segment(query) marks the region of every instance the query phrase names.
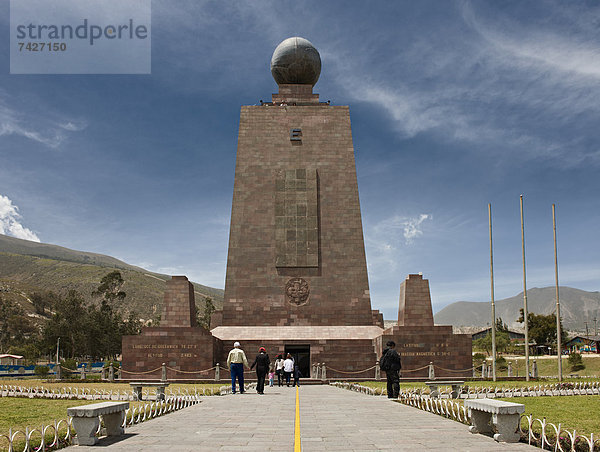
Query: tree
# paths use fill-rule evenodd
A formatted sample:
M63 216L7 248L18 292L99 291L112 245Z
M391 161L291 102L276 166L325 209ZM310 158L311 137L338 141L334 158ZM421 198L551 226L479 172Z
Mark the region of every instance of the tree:
M86 343L86 353L95 358L112 358L121 351L121 341L126 322L123 322L121 315L115 312L113 308L116 301L122 302L126 298L126 293L120 289L125 282L120 272L116 270L107 274L102 278L99 286L92 292L92 296L102 297L102 301L99 309L93 306L89 306L87 315L88 333ZM134 325L127 329L135 329Z
M9 351L35 338L36 335L39 334L37 329L26 314L23 308L18 304L8 299L4 299L0 297L0 351Z
M509 332L507 324L503 322L502 318L500 316L496 321L496 330L500 332L504 332L508 333Z
M36 291L29 296L34 306L34 308L37 314L45 316L47 308L51 308L54 304L57 298L56 294L52 291L42 292L38 292Z
M102 302L110 305L117 301L122 301L126 298L126 293L120 290L125 282L121 274L118 270L116 270L109 273L102 278L99 286L92 293L93 296L102 296Z
M121 332L122 335L135 335L140 334L141 330L142 324L136 312L134 311L129 313L128 319L123 322L122 321Z
M54 307L54 313L43 329L43 346L46 352L52 353L55 349L58 338L61 337L61 345L62 349L67 351L68 356L72 358L82 354L85 349L86 340L87 318L87 312L83 296L75 290L70 290L65 297L58 297Z
M492 349L492 335L490 330L486 335L481 338L475 340L473 343L474 348L485 351L488 356L491 355ZM501 353L505 351L510 343L510 339L508 333L503 331L496 331L496 352Z
M577 371L585 369L586 366L583 362L581 354L577 353L571 353L568 359L568 363L571 367L572 372L573 371Z
M537 345L552 346L556 346L557 339L556 320L556 314L550 314L546 315L540 314L528 313L527 324L528 325L529 339L534 340ZM561 323L561 335L563 343L567 341L567 334L563 328ZM524 311L522 307L520 310L520 316L517 322L524 323Z
M197 315L197 321L200 326L206 330L210 330L210 323L211 317L215 310L216 310L215 306L211 297L205 297L205 305L204 309L202 313L198 310Z

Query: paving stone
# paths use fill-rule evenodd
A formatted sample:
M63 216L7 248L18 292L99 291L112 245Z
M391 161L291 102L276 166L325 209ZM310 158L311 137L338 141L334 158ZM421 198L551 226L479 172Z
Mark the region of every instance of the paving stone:
M359 451L404 450L414 452L420 450L471 451L533 451L539 449L523 444L499 444L490 437L468 433L468 426L421 410L390 401L386 398L370 396L328 386L306 386L300 388L300 418L303 452L336 450ZM198 405L157 418L126 429L126 435L119 440L102 439L98 444L108 451L226 451L291 451L294 447L295 388L267 388L264 396L249 394L244 397L230 395L219 397L204 397ZM71 446L74 452L99 449L86 446Z

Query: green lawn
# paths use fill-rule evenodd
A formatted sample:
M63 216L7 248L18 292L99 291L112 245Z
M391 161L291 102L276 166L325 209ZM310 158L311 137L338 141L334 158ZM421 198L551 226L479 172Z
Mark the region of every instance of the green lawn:
M564 356L562 358L563 378L570 375L581 376L591 376L600 377L600 356L596 355L584 355L582 356L585 369L575 372L572 371L567 361L568 357ZM530 357L530 370L533 363L534 358L537 363L539 376L558 376L558 361L557 357ZM506 362L512 362L513 376L525 376L525 357L520 357L514 358L506 357ZM497 372L497 376L507 376L507 370ZM487 363L491 364L491 360Z
M504 400L525 405L525 413L539 419L546 418L548 422L554 423L558 427L559 422L562 428L566 428L570 430L575 430L580 434L588 435L593 432L595 436L600 434L600 396L594 395L581 396L553 396L531 397L516 397L496 400ZM466 383L472 386L503 386L507 387L524 386L531 386L539 384L556 383L557 379L539 382L511 381L496 382L498 383L484 381L474 382ZM372 381L368 382L357 382L359 384L373 388L386 389L386 381ZM425 383L400 383L401 389L421 388L426 389ZM533 430L540 431L540 424L536 422ZM527 427L527 421L523 418L522 423L523 427ZM464 399L460 399L459 403L464 403Z
M0 435L8 434L9 429L23 431L26 427L39 429L42 425L51 425L54 420L59 421L67 418L67 407L96 403L99 401L81 400L39 399L0 397ZM0 385L14 385L30 387L42 387L50 389L71 388L111 391L132 391L128 383L104 383L88 381L73 383L56 383L51 380L19 379L0 379ZM204 389L212 389L217 390L228 382L216 384L170 384L169 389L176 393L179 389L184 395L186 390L192 395L196 389L200 393ZM6 439L0 436L0 451L8 450L8 445ZM131 408L147 402L130 402ZM63 437L66 432L65 427L61 431ZM33 435L37 440L40 435Z
M593 432L596 437L600 432L600 400L600 396L555 396L553 397L524 397L518 398L498 399L517 403L521 403L525 405L525 414L532 414L534 418L542 419L545 417L547 421L553 423L557 426L560 422L562 428L566 428L570 430L575 430L580 434L588 435ZM539 429L539 423L534 424L535 431ZM523 418L522 425L527 426L527 421Z
M42 424L47 425L51 424L54 420L58 421L67 418L67 408L75 406L96 403L96 401L78 400L61 400L2 397L0 400L0 434L4 434L8 432L9 428L16 430L23 430L27 427L33 428L35 427L40 428Z
M82 405L96 403L99 401L83 400L37 399L6 397L0 397L0 452L8 450L8 442L1 435L8 435L10 428L13 433L17 430L24 432L27 426L31 429L36 428L41 431L42 426L52 425L54 421L58 421L67 419L67 408ZM151 402L142 401L144 402L130 402L130 408L134 408ZM61 437L64 437L66 432L66 426L63 422L59 432ZM23 450L24 440L21 445L22 434L17 437L20 446L14 450ZM39 442L40 434L34 434L34 439ZM48 441L52 441L53 433L50 435L46 435Z
M36 379L11 379L1 378L0 385L13 385L27 387L42 387L50 389L71 388L87 389L109 391L131 391L131 386L127 383L107 383L91 380L74 383L56 382L51 379L46 380ZM167 395L169 390L176 392L180 389L183 394L186 390L193 394L195 389L200 392L204 389L209 389L211 388L216 390L223 386L229 385L228 381L224 380L222 383L194 384L188 384L172 383L167 389Z
M558 379L542 379L540 380L523 381L521 380L497 381L498 382L488 381L469 381L465 382L465 386L474 387L502 387L507 388L535 386L558 383ZM427 386L422 382L400 382L400 390L422 389L428 392ZM387 384L385 379L378 381L365 381L355 382L358 384L376 389L381 389L386 390ZM565 380L574 383L576 382L599 381L591 379L583 379L579 380Z

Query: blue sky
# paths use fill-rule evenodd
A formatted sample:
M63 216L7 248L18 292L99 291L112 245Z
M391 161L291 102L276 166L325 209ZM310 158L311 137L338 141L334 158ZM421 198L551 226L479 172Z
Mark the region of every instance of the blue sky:
M9 75L8 1L1 0L0 9L0 107L0 232L72 248L106 254L157 272L183 274L202 284L224 287L238 124L240 106L268 99L278 89L269 72L270 56L278 43L289 36L305 36L320 50L323 68L315 92L336 105L350 105L372 302L390 320L396 316L400 282L410 273L422 272L430 281L434 311L457 300L489 301L489 268L487 202L493 203L496 298L512 296L522 290L519 194L525 198L528 288L554 285L551 205L556 202L560 284L588 290L600 290L600 177L600 7L594 2L457 1L317 2L152 1L152 75Z

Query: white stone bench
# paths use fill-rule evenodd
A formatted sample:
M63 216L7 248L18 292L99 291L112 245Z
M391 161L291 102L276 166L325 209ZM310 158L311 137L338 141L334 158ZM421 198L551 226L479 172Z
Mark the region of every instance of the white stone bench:
M431 380L424 383L429 387L430 391L430 397L439 397L439 391L438 386L452 386L451 398L458 398L460 393L460 389L463 384L464 386L464 381L457 381Z
M520 438L518 430L520 420L520 416L524 411L524 405L516 403L502 401L491 399L474 399L463 402L468 409L471 418L472 426L468 428L471 433L492 433L492 425L496 427L498 433L494 434L494 440L501 442L518 442Z
M156 401L165 400L165 388L169 386L170 383L164 382L131 382L129 383L133 390L134 396L138 401L142 401L142 387L152 387L156 388Z
M67 414L72 417L72 421L77 435L77 441L79 445L95 445L98 440L95 435L100 424L99 416L102 416L106 430L107 436L116 436L124 434L123 422L125 418L125 413L129 406L129 402L104 402L74 407L67 409Z

